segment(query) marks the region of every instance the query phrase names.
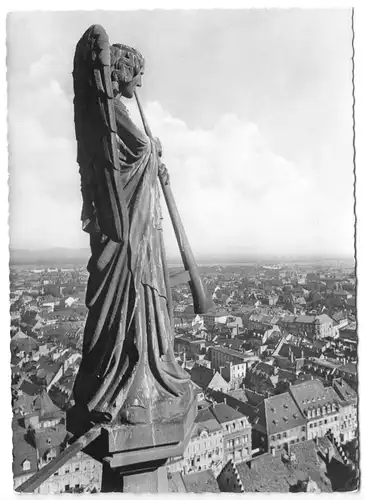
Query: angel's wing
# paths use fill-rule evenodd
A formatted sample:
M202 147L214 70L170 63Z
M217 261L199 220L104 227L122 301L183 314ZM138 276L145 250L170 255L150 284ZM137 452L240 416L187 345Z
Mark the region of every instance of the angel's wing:
M116 126L111 77L110 56L110 49L108 35L101 25L93 25L83 35L76 46L73 75L74 87L74 113L77 144L77 158L80 168L82 192L85 203L96 210L97 220L102 232L115 241L125 241L128 233L128 216L119 173L119 163L116 139Z

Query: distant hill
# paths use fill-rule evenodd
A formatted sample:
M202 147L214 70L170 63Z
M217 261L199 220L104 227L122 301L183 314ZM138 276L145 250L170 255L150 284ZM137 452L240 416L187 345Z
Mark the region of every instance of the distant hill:
M32 264L41 265L41 264L48 265L72 263L79 264L86 264L90 256L90 248L84 248L75 249L65 248L50 248L48 249L37 250L17 249L10 249L10 265Z
M263 263L267 265L286 264L292 264L317 265L320 267L324 265L329 265L338 266L339 262L346 266L353 266L354 262L354 258L342 257L324 257L311 255L305 256L290 256L284 257L280 256L248 255L226 255L206 256L197 254L195 258L200 269L208 268L204 270L208 272L214 267L218 265L228 267L225 272L239 272L238 267L247 266ZM87 263L90 256L90 248L69 248L55 247L54 248L31 250L25 249L10 249L10 265L44 265L71 264L82 265ZM170 267L175 266L180 268L182 264L181 258L170 256L167 260Z

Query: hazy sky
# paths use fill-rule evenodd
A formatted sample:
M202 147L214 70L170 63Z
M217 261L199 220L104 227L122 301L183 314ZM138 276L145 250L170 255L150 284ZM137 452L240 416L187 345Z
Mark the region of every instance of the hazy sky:
M146 57L146 73L140 94L153 132L160 137L164 148L164 160L170 172L171 184L190 242L196 255L231 253L292 253L353 254L353 156L352 146L351 27L350 10L242 10L238 11L201 11L17 13L8 17L8 62L10 185L10 245L15 248L84 247L88 245L88 236L80 230L81 199L73 121L72 62L76 43L88 26L97 22L105 27L112 43L126 43L139 49ZM177 250L167 213L164 222L168 254L175 255ZM132 102L130 108L133 115L138 116Z

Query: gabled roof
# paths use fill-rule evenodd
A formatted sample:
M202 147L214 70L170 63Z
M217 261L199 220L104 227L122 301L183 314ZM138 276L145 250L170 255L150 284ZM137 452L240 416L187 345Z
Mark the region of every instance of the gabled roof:
M11 341L13 341L25 339L29 339L31 338L20 330L19 329L13 337L12 337Z
M35 410L40 416L44 416L49 415L58 414L62 413L60 409L55 405L46 391L47 390L43 390L42 393L37 396L33 403L34 412Z
M227 392L228 395L237 399L244 402L248 402L248 400L245 389L235 389Z
M229 385L219 373L203 365L195 364L192 368L190 373L191 379L194 383L200 387L205 390L211 385L216 385L216 384L225 386L229 387Z

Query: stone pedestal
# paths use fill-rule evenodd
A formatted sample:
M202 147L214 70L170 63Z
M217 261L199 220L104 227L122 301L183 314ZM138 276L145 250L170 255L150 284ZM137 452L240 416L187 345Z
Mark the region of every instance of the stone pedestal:
M197 411L196 403L194 399L185 412L171 419L162 419L151 423L135 425L103 424L100 436L85 448L84 452L103 463L103 492L112 492L167 492L167 479L166 462L170 458L182 455L190 439ZM67 429L76 436L92 425L84 420L74 408L67 415Z

